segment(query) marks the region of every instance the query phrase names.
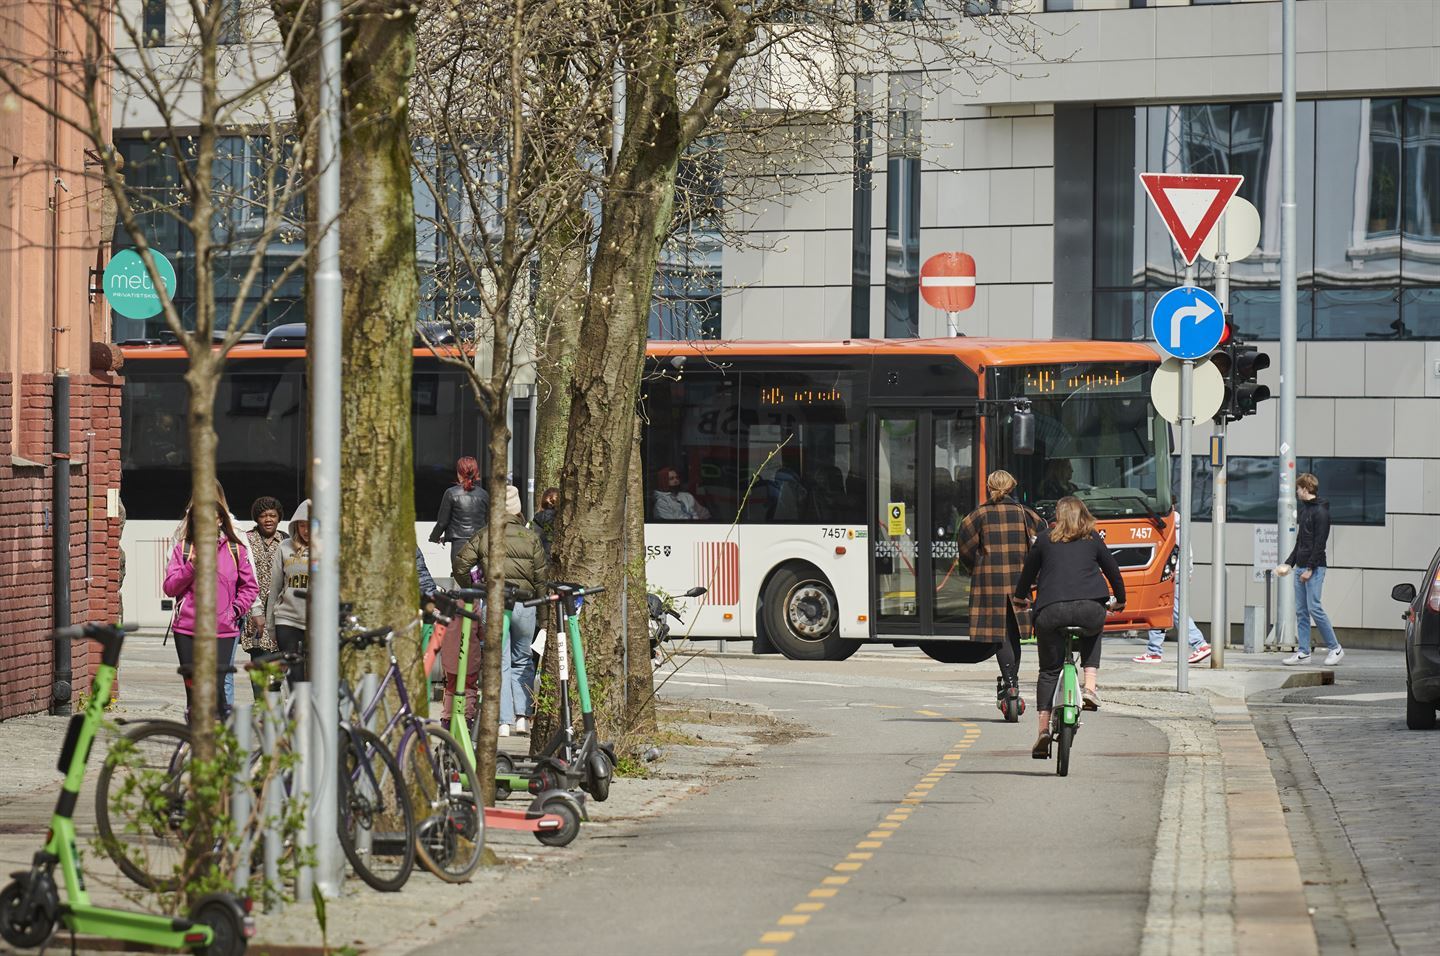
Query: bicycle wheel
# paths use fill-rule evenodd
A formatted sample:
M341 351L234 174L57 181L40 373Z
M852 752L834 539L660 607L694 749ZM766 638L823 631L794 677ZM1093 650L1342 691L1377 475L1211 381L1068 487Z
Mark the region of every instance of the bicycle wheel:
M422 733L407 733L402 748L401 764L419 819L417 825L416 856L421 865L446 882L459 883L467 881L481 863L484 844L483 804L478 775L453 736L438 726L426 724Z
M1058 746L1057 772L1058 776L1068 776L1070 754L1076 727L1077 725L1066 723L1062 720L1059 725L1057 742Z
M358 876L371 887L384 892L398 891L404 886L413 868L415 856L415 826L413 810L399 766L392 753L375 734L362 728L347 728L342 725L338 765L339 837L343 851Z
M124 875L146 889L165 891L176 890L184 857L189 788L190 729L186 725L169 721L148 721L127 727L112 743L97 780L96 819L101 845Z

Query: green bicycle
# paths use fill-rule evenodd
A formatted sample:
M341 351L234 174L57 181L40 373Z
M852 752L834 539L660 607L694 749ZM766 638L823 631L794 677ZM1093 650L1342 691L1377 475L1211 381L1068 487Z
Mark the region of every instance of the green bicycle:
M1084 636L1083 629L1077 626L1068 626L1062 629L1065 640L1065 657L1058 682L1055 701L1051 711L1051 736L1057 747L1057 775L1068 776L1071 750L1075 734L1081 724L1080 715L1083 705L1077 662L1076 642Z

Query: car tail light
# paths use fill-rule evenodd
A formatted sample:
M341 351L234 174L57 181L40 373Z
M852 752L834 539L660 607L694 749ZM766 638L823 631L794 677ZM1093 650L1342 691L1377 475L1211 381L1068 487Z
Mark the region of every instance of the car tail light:
M1426 602L1430 610L1440 614L1440 571L1437 571L1436 576L1430 587L1428 597Z

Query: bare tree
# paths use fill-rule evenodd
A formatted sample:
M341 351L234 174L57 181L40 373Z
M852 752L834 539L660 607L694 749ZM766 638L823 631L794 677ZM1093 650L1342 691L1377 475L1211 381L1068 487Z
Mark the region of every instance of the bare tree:
M164 325L186 351L187 420L194 513L213 516L217 508L215 398L227 353L269 308L281 288L304 263L299 255L277 273L266 273L267 254L278 244L300 242L304 233L293 213L301 179L295 172L306 165L305 138L290 121L272 51L284 40L269 23L248 16L255 11L218 0L193 0L179 9L166 38L147 34L140 4L103 4L66 0L55 3L61 37L53 59L27 60L6 53L0 61L0 86L80 133L89 143L96 181L114 203L119 235L138 252L160 300ZM213 880L214 820L218 816L215 743L216 688L217 558L221 545L215 520L194 522L194 671L191 724L195 735L185 881L192 890ZM111 97L120 115L153 116L151 160L165 166L149 185L138 185L112 145ZM179 283L187 292L182 305L166 283L152 250L157 232L166 223L177 224L190 250ZM62 92L56 103L42 97L43 81L54 81Z
M966 16L975 5L959 0L890 6L891 20L881 23L872 4L837 4L828 0L766 0L748 5L719 0L692 7L655 0L626 0L613 5L610 32L624 76L624 110L616 155L603 190L589 288L571 378L571 401L555 552L563 575L603 583L616 595L621 581L627 474L634 454L634 416L659 255L674 220L677 176L682 157L708 139L726 155L725 165L753 171L726 181L762 183L764 170L801 156L825 156L824 145L851 121L856 75L900 71L924 74L934 87L967 91L1018 55L1038 52L1035 30L1023 15ZM597 602L587 629L594 635L589 662L592 679L618 687L625 673L618 600ZM601 703L599 720L608 732L623 730L624 708L618 697Z
M542 248L572 254L582 235L583 203L593 188L597 168L587 161L608 109L610 63L594 54L590 0L483 0L468 4L453 3L421 19L420 65L412 93L417 138L414 171L433 201L436 262L428 277L436 307L434 322L422 327L438 359L464 371L488 427L490 513L485 556L488 648L482 673L480 776L492 800L500 686L499 640L504 610L503 577L507 515L504 508L510 436L506 415L517 370L534 361L535 326L530 288L535 261Z

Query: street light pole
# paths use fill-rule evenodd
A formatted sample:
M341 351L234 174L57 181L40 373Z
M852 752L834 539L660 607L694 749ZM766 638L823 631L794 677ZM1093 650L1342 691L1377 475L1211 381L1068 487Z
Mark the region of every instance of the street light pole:
M1279 379L1280 395L1279 414L1277 550L1281 560L1292 551L1296 534L1295 449L1297 300L1296 154L1296 101L1295 0L1282 0L1282 177L1281 310ZM1294 591L1282 585L1277 588L1276 644L1281 647L1287 646L1293 633L1296 612Z
M338 633L340 521L339 495L340 481L342 290L339 259L341 56L340 0L323 0L321 7L321 80L319 98L317 222L320 231L313 283L315 306L309 332L314 386L311 402L311 528L308 631L319 638L310 642L310 670L314 700L311 833L315 836L315 881L325 897L339 896L341 876L336 840L337 818L338 661Z
M1227 598L1227 568L1225 559L1226 515L1228 485L1226 440L1228 419L1227 410L1222 406L1213 430L1211 459L1212 473L1212 558L1211 668L1223 668L1225 649L1229 634ZM1227 322L1230 314L1229 291L1229 258L1226 242L1226 215L1222 213L1216 228L1216 294ZM1177 647L1183 655L1185 646L1181 637L1188 623L1182 620L1177 628Z

